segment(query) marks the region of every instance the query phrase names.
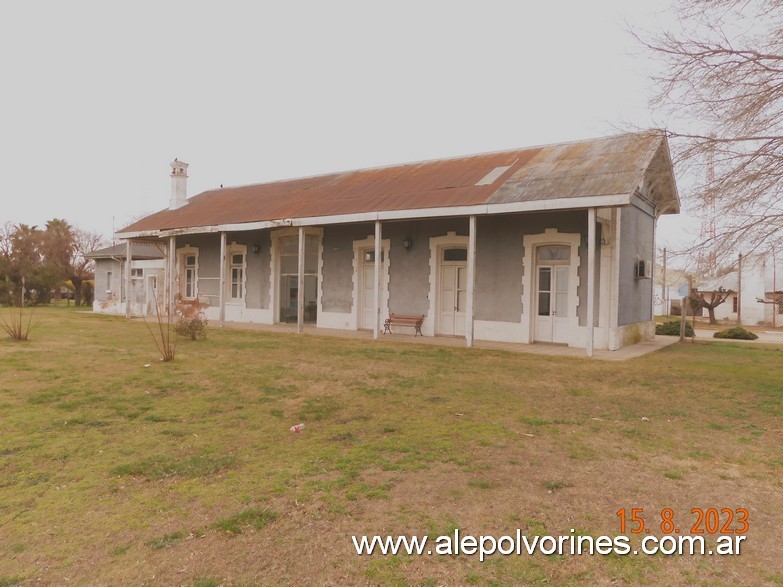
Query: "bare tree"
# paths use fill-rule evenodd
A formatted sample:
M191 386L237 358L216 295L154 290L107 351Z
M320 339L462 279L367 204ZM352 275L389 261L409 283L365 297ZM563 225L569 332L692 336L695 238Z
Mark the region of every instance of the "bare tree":
M73 233L73 248L72 255L67 268L67 275L74 287L74 302L77 307L81 305L83 288L85 281L93 278L95 262L85 256L100 248L104 243L103 237L97 233L91 232L76 228Z
M677 165L692 172L697 182L692 192L691 207L699 208L712 227L695 246L710 250L719 261L732 251L768 250L783 234L783 0L674 0L681 28L654 36L635 35L663 64L662 74L653 77L659 92L652 104L665 116Z
M731 290L727 290L720 286L717 290L711 291L700 291L697 289L692 289L688 297L696 310L703 308L708 310L710 324L714 325L718 323L715 317L715 309L726 301L732 293L736 293Z

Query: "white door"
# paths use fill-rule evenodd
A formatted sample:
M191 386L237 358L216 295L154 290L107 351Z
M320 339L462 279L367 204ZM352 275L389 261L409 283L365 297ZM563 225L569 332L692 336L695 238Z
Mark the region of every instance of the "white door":
M439 328L438 333L442 335L464 336L466 317L465 312L467 277L467 266L459 264L443 264L441 268L439 287Z
M361 252L362 263L359 302L359 329L374 329L375 322L374 321L375 314L374 305L374 289L375 267L374 262L375 254L374 249L368 249ZM386 286L385 281L386 270L385 263L385 254L382 253L382 260L380 282L380 298L381 326L384 320L383 309L385 306L386 294L385 290Z
M537 274L537 300L535 334L535 340L544 342L567 343L569 332L569 265L555 265L553 266L539 266Z

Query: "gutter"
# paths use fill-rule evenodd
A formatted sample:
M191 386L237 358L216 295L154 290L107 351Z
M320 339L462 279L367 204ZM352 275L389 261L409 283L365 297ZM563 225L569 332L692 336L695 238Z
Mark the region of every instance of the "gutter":
M284 226L316 226L365 222L470 216L482 216L498 214L571 210L623 206L630 205L632 194L620 194L577 198L578 206L573 198L560 198L527 202L520 202L443 207L355 213L351 214L295 218L288 218L264 221L156 230L116 233L119 239L130 239L147 237L164 238L172 236L226 232L236 232L277 228Z

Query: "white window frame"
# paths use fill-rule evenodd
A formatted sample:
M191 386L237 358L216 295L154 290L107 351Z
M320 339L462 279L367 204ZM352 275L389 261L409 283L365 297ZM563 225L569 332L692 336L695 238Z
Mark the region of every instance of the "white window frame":
M196 247L191 247L187 245L177 250L177 277L179 281L179 294L182 300L192 301L197 300L199 295L199 280L198 276L199 272L199 249ZM186 296L187 288L187 269L190 267L185 263L188 256L195 256L195 263L193 266L193 296Z
M565 245L570 246L569 277L569 326L571 334L569 346L583 346L585 327L579 328L578 310L580 302L578 294L579 280L578 272L581 261L579 254L579 250L581 239L581 233L564 233L552 228L548 228L542 233L523 236L524 255L523 260L523 278L522 313L521 320L523 332L527 337L527 342L534 342L535 313L536 303L533 297L538 294L536 289L537 269L537 250L539 246L554 245Z
M233 242L226 247L226 287L225 298L227 304L233 304L244 305L247 293L247 246ZM238 266L242 271L240 287L241 291L238 297L233 296L233 288L234 284L233 271ZM235 265L233 262L233 255L242 255L242 261L241 265Z

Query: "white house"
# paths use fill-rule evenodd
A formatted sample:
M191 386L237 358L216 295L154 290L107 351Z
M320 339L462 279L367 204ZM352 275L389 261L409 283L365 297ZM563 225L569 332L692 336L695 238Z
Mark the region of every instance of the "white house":
M715 291L720 287L733 292L726 301L715 309L716 319L736 323L741 313L741 324L746 326L767 325L783 326L783 260L767 254L754 253L743 257L742 264L741 279L737 264L731 270L720 277L711 278L700 283L698 287L699 291ZM776 291L778 304L774 303Z
M93 304L94 312L126 315L129 299L131 304L131 311L134 315L151 314L155 313L155 304L161 301L158 290L158 284L164 282L165 271L164 252L158 245L151 243L134 243L129 274L126 260L127 244L115 245L94 251L86 256L95 260L95 292Z

